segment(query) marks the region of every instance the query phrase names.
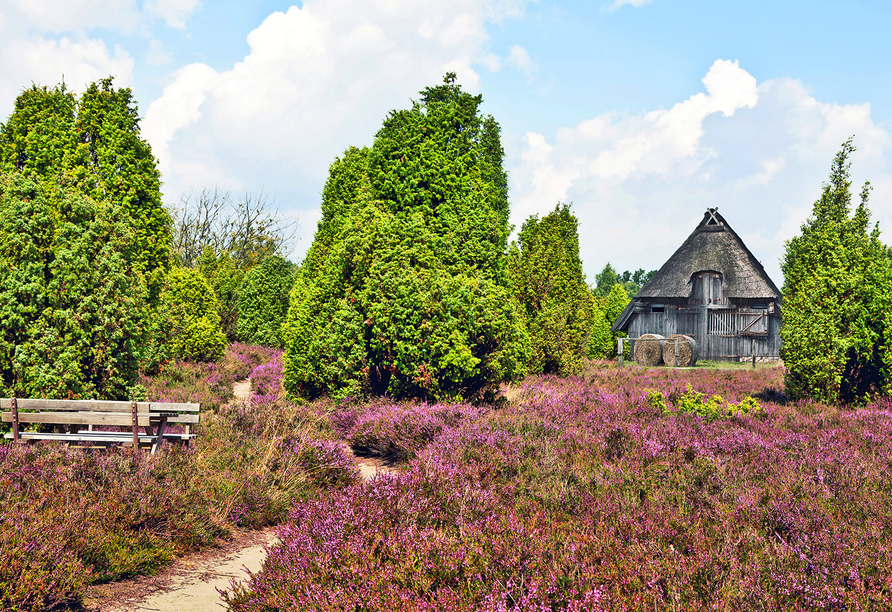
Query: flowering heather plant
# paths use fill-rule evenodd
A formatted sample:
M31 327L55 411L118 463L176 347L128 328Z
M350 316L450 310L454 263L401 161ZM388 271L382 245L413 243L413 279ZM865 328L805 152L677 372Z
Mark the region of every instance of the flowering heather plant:
M441 428L424 447L413 451L407 470L295 505L262 570L232 588L226 599L231 610L243 612L274 610L742 610L883 610L892 607L892 415L888 400L856 410L780 401L783 370L656 370L592 367L576 378L531 377L513 394L514 400L501 409L480 411ZM737 405L754 396L764 412L756 418L742 410L729 417L712 420L678 410L668 415L648 401L647 389L657 390L670 404L685 396L707 398L718 395ZM362 423L423 422L413 412L423 407L372 405L334 416L335 428L358 432Z
M283 521L295 500L315 497L321 490L348 485L358 481L358 473L344 447L328 440L334 433L312 406L295 406L279 400L268 402L235 402L216 410L203 410L198 435L189 448L167 445L155 456L123 449L93 452L51 444L0 445L0 610L44 610L77 605L85 585L155 572L175 556L210 544L227 535L232 526L259 527ZM187 386L212 375L230 382L260 365L253 360L282 354L244 348L231 353L246 371L238 372L229 365L200 369L191 364L178 364L183 377L178 397L191 398ZM203 406L224 401L217 386L206 384L201 392L211 397Z
M379 402L357 407L347 405L332 416L333 425L347 439L350 446L358 453L384 457L392 460L403 461L415 456L417 452L437 437L446 429L453 428L464 420L480 418L488 409L475 406L460 404L450 404L396 403Z
M280 351L270 361L256 367L252 371L250 375L253 393L252 398L252 403L262 403L267 404L283 397L284 391L282 386L283 370L282 352Z

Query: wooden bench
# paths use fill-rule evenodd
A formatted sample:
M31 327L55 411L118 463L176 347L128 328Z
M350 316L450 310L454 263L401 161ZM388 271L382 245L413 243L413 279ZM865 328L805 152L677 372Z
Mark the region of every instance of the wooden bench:
M196 403L172 403L125 401L27 399L20 398L0 398L0 407L3 423L12 423L12 432L5 434L5 438L18 442L28 442L40 440L54 440L91 446L107 447L113 444L124 444L135 448L149 447L153 455L165 441L187 443L194 437L194 425L199 422L200 405ZM21 430L21 424L47 424L54 425L55 432L30 432ZM93 431L93 426L108 426L127 427L130 431ZM167 430L168 425L188 425L187 433L175 433Z

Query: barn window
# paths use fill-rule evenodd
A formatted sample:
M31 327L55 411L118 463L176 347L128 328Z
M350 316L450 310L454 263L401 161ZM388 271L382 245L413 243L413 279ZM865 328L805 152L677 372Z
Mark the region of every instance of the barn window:
M766 303L757 303L752 305L752 308L756 310L768 310L768 304Z
M665 305L663 304L652 304L651 307L651 313L663 313L665 310Z

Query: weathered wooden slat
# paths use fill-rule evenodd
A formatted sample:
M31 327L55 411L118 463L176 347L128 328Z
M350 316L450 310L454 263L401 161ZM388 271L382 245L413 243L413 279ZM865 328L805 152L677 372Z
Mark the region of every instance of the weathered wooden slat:
M47 433L24 432L19 435L22 440L50 440L70 442L81 442L124 443L131 442L131 432L83 432L79 434ZM165 433L163 437L167 441L186 440L190 439L189 434L173 434ZM156 436L140 434L139 439L139 445L150 445L156 442ZM7 433L3 436L7 439L12 439L11 433Z
M98 425L121 426L132 427L134 418L129 414L113 414L98 412L89 412L67 413L58 412L52 413L32 413L18 412L18 423L32 423ZM152 424L153 418L147 413L138 413L137 424L141 426ZM13 422L13 413L2 412L2 422Z
M18 409L31 410L80 411L103 412L112 412L131 413L131 401L83 400L62 400L17 398ZM138 402L137 403L138 412L200 412L200 404L192 403ZM12 398L0 398L0 409L12 409Z
M18 410L37 410L72 411L107 412L131 413L131 402L127 401L85 400L61 400L17 398ZM12 402L11 398L0 398L0 408L7 409L11 408ZM138 402L138 412L149 412L150 402Z
M173 403L151 402L149 404L151 412L200 412L200 404L196 403Z
M174 423L185 424L197 424L200 420L200 416L196 414L180 414L182 415L170 416L167 420L168 424Z

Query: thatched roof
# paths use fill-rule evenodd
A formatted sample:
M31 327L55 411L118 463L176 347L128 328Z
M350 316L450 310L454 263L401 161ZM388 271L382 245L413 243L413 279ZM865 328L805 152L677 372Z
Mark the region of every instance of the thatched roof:
M761 299L779 300L782 293L766 274L763 267L716 209L708 209L699 225L678 249L650 280L636 294L635 298L687 298L692 292L692 274L702 271L716 271L723 275L722 295L728 298Z
M699 271L718 271L723 275L722 296L732 299L761 299L780 301L782 293L768 276L762 266L714 207L707 210L701 222L687 239L648 282L640 290L614 324L614 329L624 328L631 314L635 302L645 299L649 301L676 298L687 299L692 291L692 276Z

